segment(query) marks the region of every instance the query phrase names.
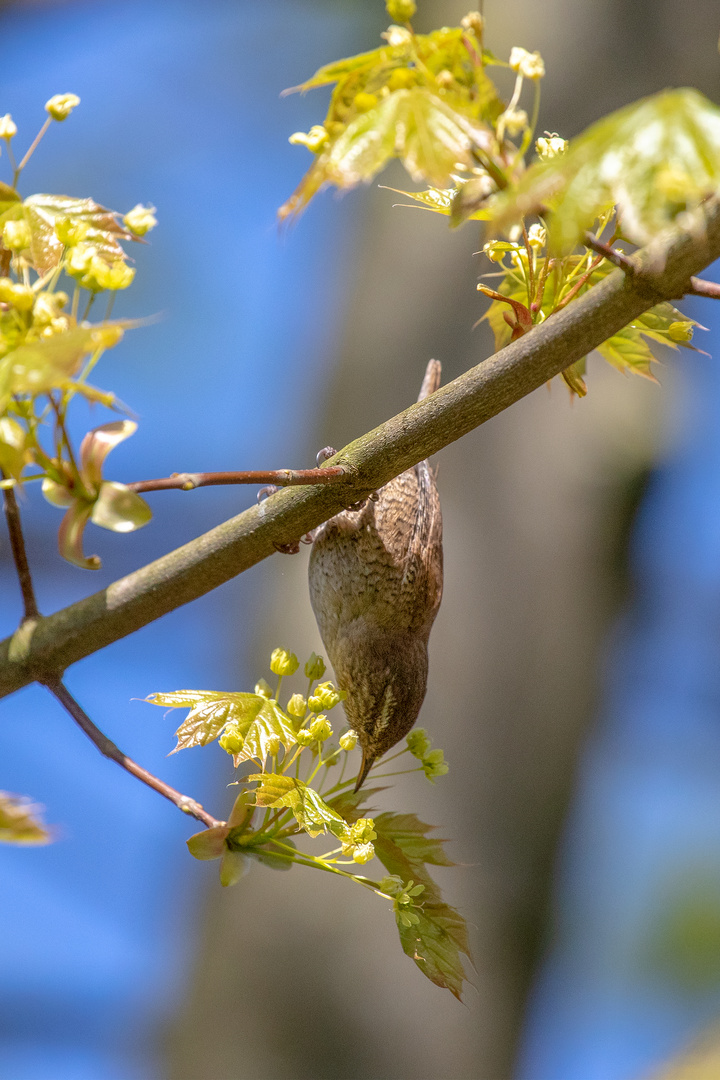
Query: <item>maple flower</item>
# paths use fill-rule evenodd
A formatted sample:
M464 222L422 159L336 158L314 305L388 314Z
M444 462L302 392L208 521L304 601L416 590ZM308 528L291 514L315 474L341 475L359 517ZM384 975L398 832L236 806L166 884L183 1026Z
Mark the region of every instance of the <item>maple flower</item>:
M53 120L60 121L64 121L80 103L80 98L76 95L72 93L56 94L48 100L45 105L45 109Z
M520 47L516 46L511 49L509 61L509 67L525 78L535 80L544 77L545 73L545 67L540 53L536 51L531 53Z

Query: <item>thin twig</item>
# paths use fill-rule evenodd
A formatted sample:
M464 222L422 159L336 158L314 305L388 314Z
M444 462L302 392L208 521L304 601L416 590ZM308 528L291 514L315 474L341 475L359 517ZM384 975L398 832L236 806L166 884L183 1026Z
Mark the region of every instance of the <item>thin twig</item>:
M44 684L71 716L86 735L103 755L114 761L129 773L176 805L183 812L195 818L209 828L224 824L208 813L204 809L197 801L181 793L165 783L129 758L97 727L70 693L60 679L44 679Z
M686 291L688 295L695 295L715 299L720 299L720 283L713 282L695 277L690 277L690 288Z
M302 470L292 470L236 471L197 473L176 473L164 478L135 482L125 485L136 493L166 490L193 490L199 487L219 485L262 484L272 484L278 486L293 486L350 482L353 478L351 471L342 465L326 468L317 468Z
M12 554L22 595L24 612L22 623L39 618L40 614L38 609L24 541L19 508L13 487L6 487L4 491L4 504Z
M589 231L585 233L583 242L589 248L605 258L614 265L629 274L635 274L638 268L630 258L601 241Z
M598 255L592 261L587 270L560 301L554 311L560 310L564 307L576 296L589 279L596 268L605 256Z

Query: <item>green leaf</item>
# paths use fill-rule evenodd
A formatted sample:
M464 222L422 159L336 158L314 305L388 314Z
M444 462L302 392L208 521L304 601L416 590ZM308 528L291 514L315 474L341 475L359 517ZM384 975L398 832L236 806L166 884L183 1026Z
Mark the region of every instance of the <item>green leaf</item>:
M570 143L566 153L549 161L534 163L517 185L498 199L494 221L496 230L503 230L522 217L543 211L548 225L551 250L556 253L569 252L607 208L616 205L623 234L635 244L645 244L680 214L720 190L720 110L695 89L666 90L632 104L599 121Z
M483 60L492 61L471 33L460 27L445 28L426 35L409 35L395 27L399 42L328 65L295 90L337 82L324 125L327 142L317 144L318 156L294 194L278 212L282 219L300 212L317 191L328 183L344 189L371 180L392 157L399 157L413 178L443 187L451 183L457 170L477 167L472 151L479 146L501 171L507 163L500 157L491 127L505 107L493 83L483 68Z
M439 986L448 989L460 1000L465 974L461 954L471 958L466 924L461 915L443 901L440 890L425 868L428 861L445 866L452 863L438 861L447 858L439 847L442 842L428 839L426 835L430 828L414 816L385 813L375 819L375 853L390 874L399 876L405 882L412 880L425 886L421 903L411 909L418 921L410 926L398 925L402 948L414 961L426 977Z
M111 450L135 433L138 425L133 421L125 419L104 424L89 431L84 437L80 446L80 466L83 477L90 486L99 487L102 481L102 471L105 460Z
M587 392L587 386L584 379L586 373L587 361L587 357L583 357L571 365L561 373L562 377L572 392L581 397L585 396Z
M101 561L97 555L85 556L83 548L83 538L84 530L92 512L92 504L77 498L71 504L63 518L58 531L58 546L61 556L69 562L82 569L95 570L100 569Z
M489 131L454 109L432 93L419 89L398 92L407 95L402 121L397 140L397 153L414 181L425 180L438 187L447 187L458 169L470 169L473 165L472 149L477 146L485 146L488 141Z
M371 180L392 158L399 157L414 180L427 181L441 188L450 184L457 169L473 167L472 149L488 142L488 129L459 112L428 90L416 87L391 93L380 101L378 106L355 117L318 157L294 194L281 211L283 217L299 212L314 194L327 183L344 190Z
M454 862L448 858L442 846L446 841L429 837L426 834L437 828L420 821L415 814L404 814L384 813L374 819L376 823L376 830L392 840L401 850L411 863L429 863L434 865L453 866Z
M249 868L250 861L245 853L237 850L225 850L222 859L220 870L220 882L222 886L227 887L234 885L242 878Z
M465 941L466 931L465 922L459 914L446 904L425 903L412 909L419 921L410 926L399 925L398 930L403 950L432 982L442 988L447 988L457 999L461 1000L463 984L466 977L460 954L467 951L458 942L458 937Z
M121 483L109 481L104 481L101 486L98 498L93 505L91 519L94 524L114 532L125 533L137 530L147 524L152 519L152 511L146 502L137 494Z
M210 691L182 690L175 692L150 694L145 700L160 707L181 708L190 708L190 712L176 732L178 743L171 753L175 753L182 749L208 744L218 738L226 724L249 725L267 700L259 695L247 693L226 693Z
M231 828L227 824L209 828L191 836L186 842L190 854L195 858L202 861L211 860L222 857L226 849L226 840Z
M391 157L399 157L414 180L427 181L437 187L449 186L458 168L470 168L473 164L471 152L474 146L487 142L486 131L426 89L414 88L395 92L383 100L378 107L360 116L337 138L327 156L324 179L342 188L372 179Z
M305 92L310 89L334 83L349 75L364 71L369 71L384 63L389 55L389 50L385 48L378 48L330 63L322 67L307 81L295 87L289 88L283 92L283 96L297 92Z
M31 231L30 258L35 269L41 276L58 266L63 253L63 247L55 232L55 223L61 219L67 219L74 224L81 223L87 227L85 242L97 247L97 253L109 263L126 257L118 241L122 239L127 241L139 239L117 222L119 215L99 205L89 198L81 199L66 196L39 194L24 199L24 215Z
M44 845L52 842L52 837L38 817L39 808L31 803L28 799L5 792L0 791L0 842L19 845Z
M2 416L0 420L0 469L8 477L19 480L26 462L25 439L25 432L19 423L9 416Z
M347 831L347 825L340 815L327 804L317 792L298 779L281 774L261 774L249 776L248 781L260 781L260 786L256 792L257 806L274 807L284 806L291 809L298 823L312 838L328 830L338 837L345 835Z
M79 371L85 357L113 346L121 340L124 328L132 324L125 321L97 326L79 326L65 332L24 344L6 354L0 361L0 412L6 408L11 397L16 394L34 396L47 393L54 389L72 389L92 399L112 402L114 396L103 394L83 382L72 381L71 377Z
M377 794L385 790L385 787L367 788L363 787L359 791L347 790L327 800L328 805L334 810L348 823L353 823L361 817L369 816L369 801Z
M287 752L295 743L295 731L290 721L274 700L262 698L263 703L258 713L248 722L244 720L239 723L240 731L244 738L242 750L234 756L236 766L243 761L254 759L262 761L269 755L269 740L273 737L278 737Z
M451 207L457 188L439 188L431 187L422 191L415 192L398 189L384 185L377 185L383 190L391 191L411 199L422 207L445 216L450 216ZM397 204L402 206L407 204Z
M21 197L15 189L9 185L3 182L0 182L0 212L2 212L3 204L12 204L21 201Z
M205 701L195 706L175 733L178 741L176 747L171 751L172 755L183 749L209 744L218 738L226 724L231 721L236 710L232 701L227 697L220 700Z
M360 115L348 125L317 162L323 173L323 183L331 183L340 188L349 188L361 182L369 182L396 153L397 131L399 125L404 122L409 91L399 91L384 98L378 106Z
M663 302L643 314L599 346L597 350L605 360L620 370L634 373L654 380L650 365L656 359L646 338L676 349L680 346L691 349L695 348L691 343L694 329L700 324L685 316L669 302ZM554 309L567 273L574 270L586 258L579 256L570 256L563 261L557 275L552 272L548 275L542 306L542 315L546 318ZM500 349L511 339L512 331L504 317L508 305L494 300L483 317L489 322L494 335L496 351ZM528 301L526 284L510 271L496 291L508 297L510 303ZM573 393L582 396L588 391L584 380L586 359L582 358L561 374ZM578 296L582 295L612 272L614 267L604 259L593 271L588 281L578 292ZM561 266L565 273L559 273Z

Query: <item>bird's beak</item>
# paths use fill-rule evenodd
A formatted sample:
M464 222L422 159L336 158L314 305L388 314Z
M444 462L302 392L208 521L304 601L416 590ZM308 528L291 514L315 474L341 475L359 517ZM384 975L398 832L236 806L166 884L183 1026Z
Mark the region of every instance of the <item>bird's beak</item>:
M358 791L364 782L374 762L374 757L368 755L367 749L363 749L363 753L361 767L356 782L354 790L356 792Z

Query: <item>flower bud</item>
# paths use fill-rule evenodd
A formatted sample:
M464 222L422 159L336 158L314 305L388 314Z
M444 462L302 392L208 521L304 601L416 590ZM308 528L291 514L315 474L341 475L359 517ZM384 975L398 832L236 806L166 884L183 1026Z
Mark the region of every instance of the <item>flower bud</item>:
M0 138L8 140L12 138L17 132L17 127L12 119L11 114L8 113L1 117L0 118Z
M369 861L374 857L375 853L374 845L369 842L368 843L360 844L355 846L352 852L353 861L357 863L363 864Z
M155 206L150 206L146 207L141 204L138 204L123 217L123 222L130 231L138 236L143 236L157 225L157 220L155 216Z
M386 0L386 9L389 16L395 23L400 23L409 22L415 14L417 9L415 0Z
M260 679L254 689L255 694L262 696L268 699L271 699L273 695L272 689L265 679Z
M64 292L39 292L35 298L33 308L33 321L35 325L44 326L50 326L58 317L59 312L67 302L68 298Z
M523 77L534 80L541 78L545 75L545 69L543 59L538 51L531 53L524 49L516 46L511 49L509 61L509 66L515 71Z
M358 737L355 731L348 730L339 737L339 744L342 750L349 752L357 746Z
M397 895L403 888L403 879L398 875L389 875L382 878L380 882L380 890L384 893L393 896Z
M89 230L89 226L87 222L80 220L74 220L66 218L60 218L55 222L54 229L55 233L60 243L67 247L71 247L79 243L85 239Z
M326 668L323 658L317 655L313 652L304 667L304 673L307 678L313 680L321 679L325 672Z
M395 25L391 25L388 30L382 33L381 37L385 39L390 47L396 48L402 46L409 47L412 43L412 33L405 27Z
M267 740L267 754L275 758L278 754L281 746L281 741L278 735L270 735Z
M462 18L460 24L462 28L472 32L481 41L484 29L484 19L479 11L472 11Z
M360 818L351 825L350 832L350 837L355 844L368 843L376 838L377 834L374 828L374 820L371 818Z
M528 117L526 111L521 109L517 109L507 111L499 118L498 129L502 127L502 131L507 132L511 137L515 136L528 126ZM497 137L501 138L501 133L499 129Z
M483 248L483 252L490 261L496 263L500 263L507 252L507 244L501 241L491 241L484 244Z
M279 648L272 651L270 665L271 671L275 674L282 676L290 676L295 673L299 665L299 662L295 654Z
M317 687L312 695L308 698L308 708L313 712L319 712L324 709L329 710L335 707L346 695L342 692L337 691L332 682L325 682Z
M353 99L353 104L359 112L366 112L376 107L378 103L378 99L375 94L363 92L358 92Z
M569 143L555 133L551 133L545 132L546 137L537 139L535 145L536 152L541 159L545 160L553 158L565 153Z
M102 287L114 291L121 290L127 288L132 282L136 273L135 269L129 266L121 259L116 259L105 271L102 278Z
M455 81L453 74L449 69L446 68L439 71L436 77L437 84L442 88L446 89L451 87Z
M315 740L315 739L309 730L302 728L296 734L295 738L298 745L304 747L310 746Z
M10 303L16 310L24 312L32 309L35 299L35 294L30 286L15 283L11 281L9 290L3 295L4 290L0 292L0 299Z
M31 231L27 222L23 219L19 220L9 220L5 222L2 228L2 241L5 248L15 252L19 252L28 248L31 241Z
M444 760L444 752L440 749L435 749L426 754L422 761L422 768L426 777L432 782L434 777L447 774L449 770L449 766Z
M309 732L313 741L324 742L332 735L333 731L329 722L324 714L320 714L310 725Z
M307 710L307 704L306 700L302 694L297 693L292 696L288 702L286 711L292 716L298 718L302 718L305 714Z
M425 729L421 728L416 728L407 735L407 746L413 756L421 760L430 749L431 742Z
M52 118L57 121L64 121L70 114L80 103L80 99L76 94L69 93L55 95L48 100L45 105L45 109Z
M228 753L232 755L240 753L244 744L244 739L237 727L231 726L226 728L219 740L220 746Z
M82 242L78 242L71 250L67 261L66 268L67 273L72 277L77 280L83 277L89 270L93 258L97 257L97 248L93 245Z
M540 249L544 247L546 242L546 231L544 227L538 224L533 224L528 231L528 243L533 248Z
M415 85L416 81L416 75L414 71L404 67L399 67L392 72L387 83L388 88L392 91L409 88Z
M668 328L668 335L671 340L678 343L686 343L692 340L694 326L688 321L674 321Z
M321 125L315 125L310 129L309 133L297 132L290 136L288 141L293 145L302 145L314 153L318 153L325 145L328 142L329 134L325 127Z

